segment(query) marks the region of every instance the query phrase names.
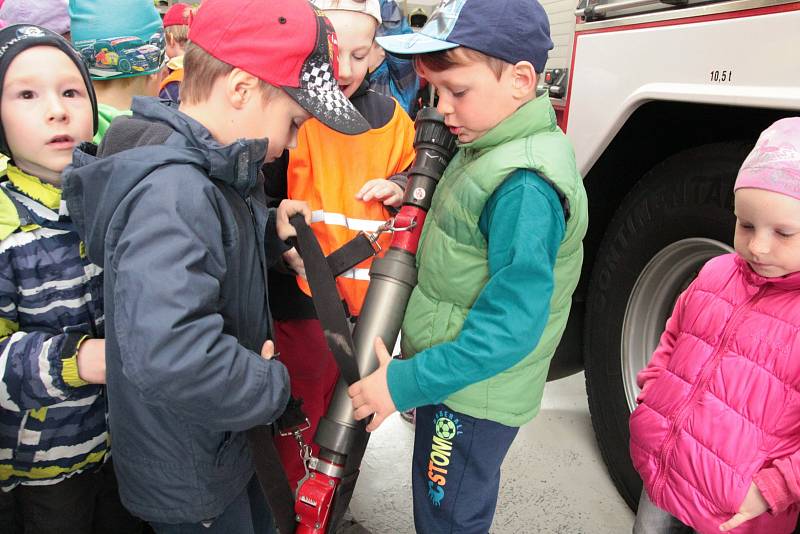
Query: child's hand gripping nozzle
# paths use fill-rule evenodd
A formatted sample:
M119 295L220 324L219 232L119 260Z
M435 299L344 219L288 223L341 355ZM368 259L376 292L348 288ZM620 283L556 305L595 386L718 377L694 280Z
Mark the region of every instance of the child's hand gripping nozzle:
M352 335L352 347L347 351L352 357L358 373L343 371L327 413L320 421L314 441L320 446L319 457L307 460L308 475L299 483L295 508L298 534L326 533L334 531L352 496L369 435L364 422L355 420L347 388L360 378L371 374L379 365L374 346L375 339L380 337L388 348L395 345L411 293L417 282L416 254L425 218L438 182L456 150L456 139L444 123L443 118L434 108L425 108L417 115L415 143L416 158L409 171L409 179L400 212L382 228L394 232L390 248L383 257L374 259L370 271L370 281L360 316Z

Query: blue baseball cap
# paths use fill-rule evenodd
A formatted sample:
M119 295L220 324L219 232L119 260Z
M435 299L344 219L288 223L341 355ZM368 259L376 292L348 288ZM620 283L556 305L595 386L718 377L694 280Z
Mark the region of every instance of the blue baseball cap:
M549 52L553 47L547 14L537 0L444 0L418 33L377 37L378 44L388 52L398 55L415 55L441 51L463 46L512 64L529 60L537 73L543 72Z

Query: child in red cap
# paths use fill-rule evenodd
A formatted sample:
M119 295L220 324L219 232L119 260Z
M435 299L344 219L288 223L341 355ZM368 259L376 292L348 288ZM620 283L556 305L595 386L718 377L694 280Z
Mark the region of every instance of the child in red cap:
M272 531L270 514L254 474L254 464L244 431L272 423L283 411L289 397L288 372L273 356L265 272L289 249L284 240L295 233L287 218L296 213L312 216L304 202L286 201L276 210L266 209L261 166L296 144L297 128L311 116L344 133L362 133L368 126L337 86L336 39L328 21L304 0L206 0L195 15L189 34L179 109L154 98L134 98L131 116L114 120L95 156L78 150L65 180L65 199L92 260L105 267L106 349L110 421L121 500L132 513L148 521L158 533L193 532L234 534Z
M163 18L166 43L166 54L169 59L167 64L168 74L161 82L159 89L159 98L178 102L180 85L184 75L183 64L183 58L188 40L189 26L194 13L194 8L186 3L177 3L172 5Z

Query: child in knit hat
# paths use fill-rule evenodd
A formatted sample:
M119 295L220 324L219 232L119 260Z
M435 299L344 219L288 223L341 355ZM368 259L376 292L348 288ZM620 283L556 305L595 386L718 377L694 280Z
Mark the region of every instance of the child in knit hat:
M62 36L69 41L70 37L70 23L67 5L68 0L0 0L0 28L14 24L37 25L50 30ZM4 175L7 163L7 157L0 154L0 175Z
M71 161L74 146L91 138L97 126L95 97L86 67L66 40L45 28L31 25L12 25L0 31L0 117L0 152L10 158L6 180L0 186L0 489L0 522L3 532L21 532L82 534L96 532L141 533L142 524L127 513L120 503L111 462L106 419L104 317L101 269L87 259L83 244L61 199L61 174Z
M6 0L0 3L0 18L8 24L20 24L37 25L50 30L69 40L70 36L70 23L67 0Z
M99 114L99 129L94 141L99 143L112 120L120 114L129 115L133 96L157 96L165 61L165 47L164 30L160 16L150 0L107 0L99 1L69 0L69 9L73 45L80 53L90 72L97 95Z
M692 284L680 295L650 364L638 374L639 405L630 417L631 457L644 482L633 533L695 532L706 534L734 529L738 533L790 534L796 526L800 500L800 276L800 118L784 118L765 130L740 170L734 187L736 224L733 244L736 252L709 260Z

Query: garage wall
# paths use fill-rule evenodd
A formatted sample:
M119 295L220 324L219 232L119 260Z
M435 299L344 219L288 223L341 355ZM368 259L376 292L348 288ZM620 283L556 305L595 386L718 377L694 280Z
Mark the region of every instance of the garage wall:
M555 46L550 52L547 68L560 68L569 67L571 58L575 25L575 17L574 13L579 0L539 0L550 18L551 37Z

